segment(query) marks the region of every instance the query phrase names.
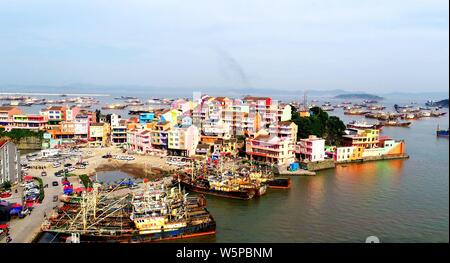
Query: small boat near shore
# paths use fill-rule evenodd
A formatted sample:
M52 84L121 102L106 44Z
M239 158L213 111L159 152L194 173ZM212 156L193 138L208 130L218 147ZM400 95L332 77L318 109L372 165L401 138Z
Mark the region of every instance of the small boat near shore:
M201 176L190 176L186 174L179 174L174 177L174 184L178 183L186 190L204 194L214 195L216 196L243 200L247 200L264 195L268 186L257 181L246 180L246 177L238 177L234 175L229 175L209 176L205 177Z

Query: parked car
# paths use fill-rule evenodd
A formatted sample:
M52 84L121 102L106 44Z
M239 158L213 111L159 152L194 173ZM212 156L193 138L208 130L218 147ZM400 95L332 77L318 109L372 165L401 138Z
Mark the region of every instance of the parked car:
M47 176L47 174L44 170L42 173L41 171L41 176Z
M60 184L56 181L53 181L52 184L53 186L57 186Z
M58 199L58 195L54 195L53 198L53 202L57 202L59 198Z
M12 194L9 192L1 192L0 194L0 198L7 198L11 196Z

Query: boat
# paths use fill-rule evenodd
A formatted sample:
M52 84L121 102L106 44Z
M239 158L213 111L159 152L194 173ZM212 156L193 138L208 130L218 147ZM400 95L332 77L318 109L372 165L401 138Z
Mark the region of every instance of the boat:
M378 105L371 105L367 106L367 109L370 110L383 110L387 107L379 105Z
M277 188L286 189L291 187L291 179L286 177L284 177L264 176L261 172L252 172L248 175L251 180L255 180L268 185L269 188Z
M103 106L102 109L107 110L119 110L124 109L128 106L127 105L117 104L111 104L109 105Z
M370 113L370 111L368 111L360 109L349 109L343 112L345 113L343 114L348 115L364 115Z
M79 204L64 205L65 209L58 209L56 214L45 220L41 227L42 233L51 233L61 242L114 242L139 243L186 238L215 234L216 228L215 220L206 208L206 201L203 196L195 197L190 197L179 189L173 187L169 190L152 188L147 188L142 192L138 191L119 197L107 197L108 193L99 196L97 190L83 194Z
M323 106L321 107L323 111L334 111L334 107L332 106Z
M449 129L445 130L438 130L436 131L436 135L439 137L448 137L449 135Z
M449 137L449 129L445 130L440 129L439 125L437 126L436 135L438 137Z
M259 187L245 185L233 183L229 180L223 180L220 178L211 178L213 177L205 178L200 177L194 178L190 176L180 174L175 177L175 183L178 182L184 189L195 192L205 194L213 195L222 197L229 198L244 200L248 200L253 198L261 194Z
M430 114L432 117L438 117L442 116L446 114L446 112L435 111L431 111Z
M414 114L406 114L401 118L406 119L413 120L417 119L417 116Z
M382 129L383 125L382 123L375 124L371 124L363 121L353 121L347 124L347 128L360 129Z
M411 122L403 122L392 120L387 120L389 121L384 121L380 123L384 125L384 126L401 127L409 127L411 124Z
M120 100L134 100L138 99L137 97L127 96L119 96L121 97L116 97L113 99Z
M369 100L366 99L362 101L367 104L371 104L378 103L378 101L376 100Z

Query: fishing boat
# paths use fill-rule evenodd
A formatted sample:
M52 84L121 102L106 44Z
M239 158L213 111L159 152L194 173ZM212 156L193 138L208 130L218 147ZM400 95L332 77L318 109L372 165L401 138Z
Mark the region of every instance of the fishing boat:
M127 96L119 96L121 97L116 97L113 99L120 100L134 100L138 99L137 97Z
M89 194L84 194L79 205L75 205L63 211L58 209L56 214L45 220L41 228L43 233L53 234L58 241L85 242L118 242L137 243L186 238L215 234L216 224L214 219L206 208L206 201L204 197L189 197L178 188L170 188L170 190L152 188L139 192L133 192L124 196L114 197L99 196L96 190Z
M449 137L449 129L446 130L440 129L439 125L437 126L436 135L438 137Z
M102 109L107 110L119 110L124 109L128 106L127 105L117 104L111 104L109 105L103 106Z
M431 111L430 114L432 117L438 117L442 116L446 114L446 112L435 111Z
M394 120L389 120L387 121L381 122L384 126L399 127L409 127L411 124L411 122L402 122Z
M362 121L353 121L347 124L347 128L360 129L382 129L383 125L383 124L380 123L376 124L372 124Z
M264 186L258 187L254 186L250 187L248 185L244 185L233 183L229 180L224 180L217 178L210 177L208 178L201 178L203 177L194 178L181 174L176 176L175 181L179 183L186 190L195 192L199 193L213 195L228 198L247 200L251 199L261 194L260 189L258 189Z
M286 189L291 187L291 179L289 178L283 177L265 176L260 172L251 172L249 175L250 179L258 181L264 184L267 184L269 188L277 188Z
M370 110L383 110L387 107L379 105L378 105L371 105L367 106L367 109Z
M409 120L414 120L418 119L418 115L413 113L407 113L409 114L405 114L401 116L402 119Z
M364 115L370 113L370 111L366 111L366 110L351 108L353 109L349 109L345 111L344 112L345 115Z
M331 106L323 106L320 108L324 111L334 111L334 107L330 105Z

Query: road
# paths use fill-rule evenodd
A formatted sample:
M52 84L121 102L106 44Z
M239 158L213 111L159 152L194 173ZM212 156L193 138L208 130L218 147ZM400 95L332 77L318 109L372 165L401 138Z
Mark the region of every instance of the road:
M45 169L47 176L41 176L41 172L45 170L37 169L31 169L27 171L29 175L42 178L44 185L48 184L48 188L44 188L45 192L45 196L41 204L36 204L31 214L22 219L14 219L10 221L10 234L13 243L29 243L39 231L44 218L44 214L49 214L58 203L53 201L53 195L61 195L63 190L61 182L61 177L57 177L53 174L62 168L53 168L49 163L50 168ZM53 181L58 181L58 186L52 186ZM16 199L10 201L18 202L17 197Z
M31 214L22 219L14 219L9 222L10 228L10 234L13 243L29 243L40 232L40 228L44 218L44 214L49 215L52 211L60 202L53 202L53 196L63 194L63 187L61 183L61 177L57 177L53 174L63 167L53 168L51 163L38 162L34 162L29 165L47 165L46 171L48 176L41 176L42 169L31 169L27 171L28 175L42 178L44 185L48 183L48 188L44 188L45 192L45 197L41 204L36 204ZM122 154L120 149L113 147L107 148L87 148L81 149L83 153L83 160L90 162L86 169L76 170L72 173L79 174L85 173L90 174L95 173L97 167L102 164L109 163L117 164L118 168L125 161L111 161L107 159L103 159L102 156L107 153ZM131 162L136 165L140 165L146 168L157 167L167 169L171 167L165 163L165 159L155 156L141 156L137 155L136 160ZM69 181L73 184L75 189L80 186L77 177L69 177ZM20 202L20 192L7 199L11 202ZM79 160L78 157L73 157L65 162L73 165ZM52 181L57 181L59 186L52 186ZM2 239L0 242L5 242Z

